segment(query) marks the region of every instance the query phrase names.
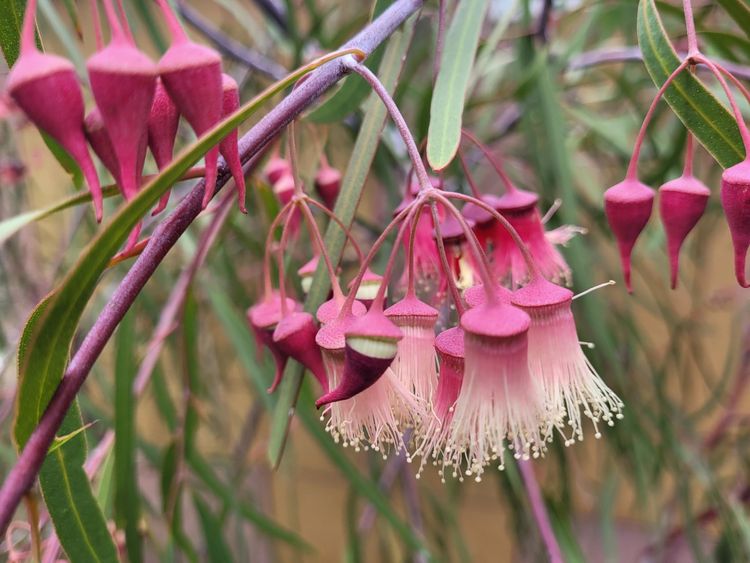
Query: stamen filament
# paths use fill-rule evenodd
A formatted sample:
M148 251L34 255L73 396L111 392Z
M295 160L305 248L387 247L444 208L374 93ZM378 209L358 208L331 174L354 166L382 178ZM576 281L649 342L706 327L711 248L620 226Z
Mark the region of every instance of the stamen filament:
M608 286L616 285L616 280L609 280L609 281L599 284L573 296L571 300L575 300L590 293Z

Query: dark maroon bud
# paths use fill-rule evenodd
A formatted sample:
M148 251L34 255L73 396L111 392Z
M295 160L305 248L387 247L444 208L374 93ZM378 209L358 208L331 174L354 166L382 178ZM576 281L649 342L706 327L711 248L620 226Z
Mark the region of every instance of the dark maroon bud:
M40 52L36 47L34 22L36 10L36 0L28 0L25 13L21 38L20 55L7 77L6 85L9 95L34 125L58 142L71 156L82 170L92 196L97 221L101 221L103 213L103 202L99 180L87 147L84 131L84 104L80 86L72 63L61 57Z
M92 92L121 170L118 175L125 198L129 201L136 194L139 186L143 163L140 159L147 137L147 125L156 84L157 68L151 59L137 49L124 32L109 0L104 1L112 33L112 39L108 46L96 53L87 61L87 66Z
M721 200L734 246L735 266L735 273L738 283L743 287L750 287L747 281L745 272L747 251L750 244L750 160L746 159L738 164L726 169L722 175Z
M324 393L328 391L328 383L321 352L315 341L317 329L312 315L306 312L292 312L279 321L273 334L273 340L278 350L283 354L296 360L312 373L323 389Z
M160 171L170 164L173 157L175 141L179 124L179 112L164 86L160 78L158 78L147 125L148 131L148 146ZM168 190L161 198L151 215L156 215L165 209L168 203L171 190Z
M349 399L373 385L390 366L397 354L399 341L403 336L400 329L380 311L369 311L368 313L351 321L345 333L345 365L342 379L337 387L320 397L316 402L317 407L333 402Z
M166 0L158 0L172 37L172 44L159 62L159 73L166 89L182 115L186 118L198 137L206 132L221 119L223 98L221 57L216 51L206 46L191 42L174 15ZM214 146L207 153L205 157L206 168L203 207L205 208L212 197L215 190L219 146Z
M633 248L638 237L648 222L651 215L654 196L654 190L635 179L626 179L607 190L604 195L605 211L608 221L618 243L625 282L628 292L632 292L631 275L631 256Z
M245 179L240 158L238 146L238 132L235 128L220 142L220 153L224 158L231 172L237 188L239 209L243 213L247 213L246 204L246 190ZM222 117L226 117L232 114L239 109L240 105L239 88L235 80L227 74L222 74L223 102L223 112Z
M696 177L683 175L662 185L659 189L659 202L661 219L665 229L671 276L671 288L676 289L679 269L679 255L681 247L686 237L698 222L705 210L711 191Z
M316 190L325 204L329 209L333 209L341 187L341 182L342 176L340 171L330 166L324 161L317 173L314 181Z
M276 367L274 379L268 390L269 394L273 392L281 380L288 357L277 345L273 338L276 327L283 317L283 312L281 298L277 291L260 303L250 307L247 312L247 317L255 339L256 349L256 357L260 357L263 347L267 347L273 356ZM298 306L294 300L286 297L287 314L297 310Z

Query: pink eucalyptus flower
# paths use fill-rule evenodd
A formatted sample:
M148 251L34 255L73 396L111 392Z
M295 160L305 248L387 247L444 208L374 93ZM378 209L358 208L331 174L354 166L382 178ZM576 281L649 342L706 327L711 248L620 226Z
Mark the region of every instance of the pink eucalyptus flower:
M550 420L565 437L565 446L583 439L581 412L593 422L596 439L600 437L599 423L603 421L610 426L614 425L614 420L622 418L623 403L615 393L608 388L584 354L580 345L571 308L573 292L535 276L528 285L514 292L512 299L513 305L522 309L530 316L531 322L528 338L529 368L532 377L543 385ZM565 432L566 421L570 431L570 437Z

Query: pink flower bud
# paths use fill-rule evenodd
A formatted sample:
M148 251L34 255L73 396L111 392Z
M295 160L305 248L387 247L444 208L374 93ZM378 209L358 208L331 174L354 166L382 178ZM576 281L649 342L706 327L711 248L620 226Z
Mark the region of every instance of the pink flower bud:
M239 209L243 213L247 213L246 204L246 190L245 179L240 158L238 146L238 132L235 128L220 142L220 153L224 158L230 170L237 188ZM239 87L235 80L227 74L222 74L223 104L223 108L222 117L226 117L232 114L240 108Z
M28 0L23 25L20 55L7 77L6 85L9 95L35 126L49 135L67 151L82 170L92 196L97 221L101 221L103 213L103 202L99 180L87 148L83 125L84 119L84 102L73 64L61 57L42 53L36 48L34 28L36 0Z
M738 283L743 287L750 287L746 279L745 267L747 250L750 245L750 160L747 159L727 169L722 174L721 200L734 246L735 266L735 273Z
M666 234L671 276L671 288L676 289L679 269L679 255L681 247L685 239L704 213L711 192L698 178L683 175L662 185L659 189L659 201L660 213Z
M191 42L178 22L166 0L158 0L172 37L172 44L158 63L159 73L166 89L181 113L187 120L197 135L202 135L217 123L221 118L223 101L221 56L211 48ZM203 205L204 209L212 197L215 190L219 146L213 146L205 156L206 173Z
M267 163L264 169L264 174L269 184L274 185L280 178L286 174L291 175L292 171L289 161L283 158L276 156L272 156Z
M156 84L157 69L153 61L134 46L123 31L113 9L110 1L106 0L105 5L112 30L112 41L103 49L94 54L87 62L87 66L92 92L118 162L120 171L118 177L125 197L128 201L136 194L139 186L143 163L140 159L147 139L147 125Z
M314 181L316 190L325 204L329 209L333 209L340 190L342 175L337 169L331 167L325 162L318 171Z
M324 392L328 392L328 383L320 350L315 342L317 328L311 314L302 311L290 313L279 321L273 333L273 341L277 349L283 354L296 360L312 373L323 388Z
M179 112L164 86L160 78L158 78L147 125L148 133L148 145L160 171L164 169L172 161L175 141L179 124ZM161 198L151 215L156 215L165 209L169 199L171 190L168 190Z
M648 222L651 215L655 190L634 179L626 179L608 189L604 194L605 210L608 221L618 243L625 282L628 291L632 293L631 274L631 256L633 248L638 237Z
M276 366L275 377L267 392L272 393L280 383L288 357L278 346L273 337L276 327L283 317L283 312L280 295L275 291L270 297L259 303L250 307L247 312L248 321L255 337L256 351L256 357L260 356L263 347L267 347L273 356ZM288 313L295 311L300 306L293 300L286 297L286 305Z

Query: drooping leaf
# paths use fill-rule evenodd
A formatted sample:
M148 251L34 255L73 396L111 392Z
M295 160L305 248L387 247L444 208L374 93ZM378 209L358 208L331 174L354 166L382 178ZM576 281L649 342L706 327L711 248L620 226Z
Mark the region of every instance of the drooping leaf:
M447 166L455 156L460 142L462 118L467 90L488 2L484 0L463 0L457 8L446 34L443 53L432 99L427 144L427 157L432 169L441 170Z
M740 29L746 33L750 38L750 4L745 0L717 0L717 3L725 9L738 25Z
M371 165L378 146L387 113L379 98L372 92L365 108L365 115L347 167L342 182L341 190L333 211L346 226L351 224ZM282 456L290 422L293 415L302 382L303 370L297 362L288 362L282 381L276 392L278 400L273 413L268 449L268 456L272 466L277 467ZM389 92L393 93L404 63L406 53L410 44L416 18L412 17L404 25L403 30L392 34L378 72L379 78ZM305 310L314 312L327 297L331 284L322 262L316 272L305 302ZM336 224L330 224L326 232L325 243L332 261L338 262L344 247L345 236Z
M8 66L11 67L18 57L20 45L20 35L26 3L26 0L3 0L0 4L0 46Z
M137 369L135 353L135 316L132 310L122 320L117 331L115 341L116 348L115 367L115 435L114 454L115 458L114 473L114 501L115 521L120 529L125 531L127 551L129 560L135 562L142 560L142 550L139 529L140 507L140 497L136 469L136 449L135 418L136 402L133 390L133 383Z
M744 150L737 125L733 116L701 82L689 72L683 72L666 90L664 98L678 117L712 155L723 168L731 166L744 158ZM638 17L638 33L639 43L647 70L656 85L661 86L672 72L679 66L680 61L667 36L655 4L654 0L641 0L639 4Z
M231 563L234 559L230 550L223 536L224 528L221 522L199 495L193 495L194 504L200 520L207 552L208 560L213 563Z
M66 209L91 202L91 194L87 192L73 195L42 209L23 213L14 217L11 217L0 222L0 246L17 232L32 223L48 217ZM119 190L115 187L108 187L103 189L103 197L108 198L118 194Z

